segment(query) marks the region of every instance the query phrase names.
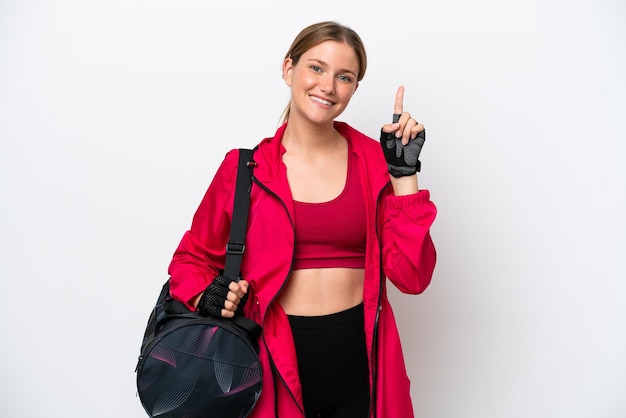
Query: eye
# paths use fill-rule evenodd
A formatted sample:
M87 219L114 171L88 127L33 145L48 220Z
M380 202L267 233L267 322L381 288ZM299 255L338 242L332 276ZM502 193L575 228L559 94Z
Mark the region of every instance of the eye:
M316 65L311 65L310 68L315 72L321 72L322 70L320 66Z
M341 75L338 77L341 81L349 83L352 82L352 77L351 77L347 75Z

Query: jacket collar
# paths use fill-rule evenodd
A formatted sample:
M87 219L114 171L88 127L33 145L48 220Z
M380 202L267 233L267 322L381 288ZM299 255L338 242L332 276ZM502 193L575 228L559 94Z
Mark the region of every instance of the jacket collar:
M293 201L286 174L286 168L281 158L286 151L281 141L287 125L287 121L277 129L274 136L263 139L258 146L254 158L257 165L254 170L254 174L257 180L277 195L282 201L286 203L289 211L293 215ZM383 154L377 141L373 140L344 122L334 121L334 128L351 143L353 152L360 158L363 178L368 178L370 191L374 199L384 187L390 183Z

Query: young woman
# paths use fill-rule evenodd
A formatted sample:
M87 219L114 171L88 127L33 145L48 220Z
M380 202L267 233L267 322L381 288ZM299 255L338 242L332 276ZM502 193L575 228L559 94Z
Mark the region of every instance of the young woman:
M403 87L396 93L393 122L382 125L380 142L372 139L337 119L347 107L367 68L366 54L360 38L353 30L334 22L323 22L306 27L295 39L285 57L282 67L285 82L292 92L283 123L274 135L261 141L254 154L255 168L241 282L223 283L215 279L224 265L231 216L237 166L238 150L227 153L173 257L170 268L172 296L204 315L232 317L245 294L243 314L261 324L264 330L259 342L264 375L262 393L252 414L253 418L281 417L406 418L413 416L409 384L394 316L386 296L387 278L404 293L419 294L429 285L437 256L429 232L437 211L426 190L418 190L419 153L424 140L424 126L403 110Z

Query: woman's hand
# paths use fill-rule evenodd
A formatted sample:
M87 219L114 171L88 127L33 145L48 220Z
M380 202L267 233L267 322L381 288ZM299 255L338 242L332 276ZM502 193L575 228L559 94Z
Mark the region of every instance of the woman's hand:
M205 290L205 291L196 298L195 304L199 313L204 316L208 316L230 318L234 317L235 313L248 291L249 283L242 279L237 282L233 281L227 283L223 276L217 276L209 286Z
M425 140L425 128L423 124L417 122L408 112L404 112L403 105L404 87L400 86L397 91L395 101L393 119L392 123L384 124L381 130L381 137L380 141L388 166L389 171L392 176L396 178L415 175L419 170L421 165L418 158Z

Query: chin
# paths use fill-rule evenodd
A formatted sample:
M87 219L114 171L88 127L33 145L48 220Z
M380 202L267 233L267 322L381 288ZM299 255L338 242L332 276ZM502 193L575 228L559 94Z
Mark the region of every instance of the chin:
M322 125L334 122L335 119L340 116L342 112L338 112L340 113L327 114L323 115L310 115L308 118L311 122Z

